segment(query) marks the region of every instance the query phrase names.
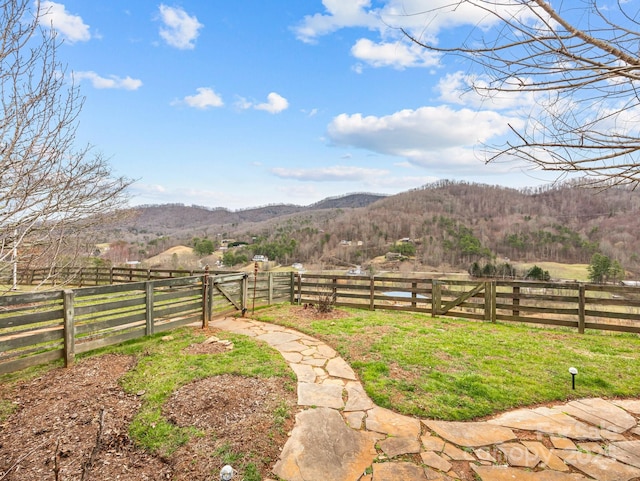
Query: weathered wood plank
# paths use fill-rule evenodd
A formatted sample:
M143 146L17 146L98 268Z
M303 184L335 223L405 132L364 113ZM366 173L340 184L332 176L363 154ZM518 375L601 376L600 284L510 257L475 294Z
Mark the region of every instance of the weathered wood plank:
M140 312L138 313L106 320L84 322L86 323L80 323L76 325L76 334L77 336L103 331L119 329L139 323L146 320L145 312Z
M29 356L29 357L22 358L5 362L0 362L0 374L5 374L22 370L30 367L55 361L64 358L64 349L61 348L56 350Z
M62 320L64 316L64 309L61 307L54 310L41 312L37 312L15 316L8 317L0 319L0 329L16 327Z
M62 325L58 325L58 326L21 333L20 335L4 336L0 338L0 352L5 352L29 346L33 346L54 341L64 341L64 330Z

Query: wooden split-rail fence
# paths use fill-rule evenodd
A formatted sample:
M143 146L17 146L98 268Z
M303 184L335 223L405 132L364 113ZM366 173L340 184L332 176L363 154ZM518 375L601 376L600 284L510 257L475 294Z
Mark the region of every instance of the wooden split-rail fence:
M276 303L313 304L328 302L336 306L375 310L405 311L491 322L510 322L539 324L571 329L581 333L588 329L640 334L640 287L569 283L426 279L418 277L378 276L361 276L303 273L224 273L191 275L188 271L152 271L141 269L111 270L110 276L122 283L104 285L104 271L93 277L88 270L80 276L75 272L73 279L92 286L28 293L15 293L0 297L0 374L59 359L71 365L76 354L194 323L204 326L214 317ZM36 275L23 274L23 278L38 279Z
M251 277L245 273L221 274L166 278L97 286L15 294L0 296L0 374L16 371L35 365L61 359L69 366L77 354L195 323L205 327L212 318L250 309L262 305L291 300L291 274L268 274Z

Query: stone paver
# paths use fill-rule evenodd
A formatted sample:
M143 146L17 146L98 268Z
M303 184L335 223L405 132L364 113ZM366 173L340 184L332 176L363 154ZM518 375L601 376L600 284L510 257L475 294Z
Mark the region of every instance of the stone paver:
M472 468L482 481L580 481L589 479L580 475L563 473L549 470L534 472L503 466L473 466Z
M471 422L467 423L461 422L424 421L427 427L443 438L457 445L471 447L479 447L503 443L517 438L510 428L490 424L483 422Z
M414 418L398 414L388 409L375 407L368 412L366 420L366 429L392 436L401 437L411 437L418 439L421 429L419 420Z
M388 458L393 458L401 455L410 454L418 454L421 450L421 442L414 438L398 437L389 437L377 443L380 448Z
M548 468L557 471L569 471L568 467L559 457L555 455L539 441L532 441L522 440L521 442L530 452L535 454Z
M299 382L310 383L315 383L317 376L312 366L290 362L289 365L296 375Z
M345 407L345 411L364 411L372 409L375 405L367 395L362 385L358 382L348 382L346 388L348 399Z
M621 463L614 459L608 457L586 452L557 450L553 452L561 457L565 462L591 477L600 481L628 481L634 478L640 477L640 469Z
M564 436L568 438L584 440L598 440L602 439L598 428L586 424L562 413L558 413L549 415L540 413L529 409L521 409L515 411L509 412L487 422L489 423L511 428L539 432L552 435Z
M377 463L373 465L373 481L427 481L425 474L423 469L414 464L406 462L390 462L388 463Z
M421 455L422 462L426 465L430 467L446 473L452 469L452 465L446 460L439 455L434 452L422 452Z
M355 381L357 378L353 370L343 359L336 357L328 361L326 365L326 370L330 376L335 377L342 378Z
M326 408L303 410L296 417L296 423L291 436L284 447L279 460L274 467L274 473L279 477L288 481L337 480L357 480L372 463L376 455L375 445L376 437L370 433L348 428L337 410Z
M519 443L506 443L504 444L498 445L498 449L504 454L508 464L513 467L534 468L539 464L540 458L536 455L532 453L523 445Z
M570 402L565 406L564 411L572 416L616 433L622 433L636 426L637 422L634 417L623 409L610 402L600 399L585 399Z
M273 470L278 479L290 481L452 481L468 478L470 468L477 479L485 481L629 481L640 477L640 399L615 400L579 399L555 406L510 411L487 421L463 423L416 419L376 406L367 395L353 370L329 345L291 329L251 320L226 318L210 322L212 327L256 338L267 343L280 352L298 378L298 404L302 410L296 416L295 425ZM460 479L454 470L466 475Z
M344 407L344 402L342 398L342 387L337 385L333 385L302 383L298 383L298 404L301 406L311 406L326 407L336 409L340 409Z

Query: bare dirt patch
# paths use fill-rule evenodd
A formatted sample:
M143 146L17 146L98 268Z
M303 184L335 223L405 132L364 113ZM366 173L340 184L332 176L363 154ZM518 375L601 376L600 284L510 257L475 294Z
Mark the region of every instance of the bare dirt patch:
M339 309L333 309L328 312L320 312L312 303L299 306L293 307L278 314L286 321L288 320L301 327L303 327L312 322L320 320L330 321L351 316L350 314Z
M68 369L62 368L52 370L38 378L1 390L0 397L4 403L12 403L15 411L0 424L0 480L104 481L121 480L133 481L188 480L192 481L217 479L220 468L231 459L246 466L249 462L257 480L268 475L292 427L296 394L283 378L260 379L226 375L203 379L183 387L174 393L163 409L166 417L180 426L193 426L200 433L166 459L144 451L134 444L128 434L129 426L142 402L138 395L125 393L118 382L119 378L136 364L133 356L103 355L85 359ZM226 347L216 343L191 347L209 353L222 352Z

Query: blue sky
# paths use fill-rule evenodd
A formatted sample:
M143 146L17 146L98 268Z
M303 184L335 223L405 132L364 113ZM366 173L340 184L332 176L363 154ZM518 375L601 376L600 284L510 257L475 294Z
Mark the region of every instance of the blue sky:
M51 25L63 41L58 54L86 98L79 122L78 144L90 143L108 159L115 173L136 179L131 188L131 204L179 203L236 209L279 203L307 205L325 198L355 192L396 194L443 178L518 187L539 185L553 179L516 164L485 165L478 150L484 142L496 142L507 133L507 123L519 124L530 98L502 99L490 104L462 91L471 73L469 66L436 56L406 41L398 27L443 45L464 31L465 25L487 21L483 12L464 9L434 17L417 14L447 0L335 0L313 1L186 0L163 3L149 0L43 1L44 25Z

